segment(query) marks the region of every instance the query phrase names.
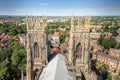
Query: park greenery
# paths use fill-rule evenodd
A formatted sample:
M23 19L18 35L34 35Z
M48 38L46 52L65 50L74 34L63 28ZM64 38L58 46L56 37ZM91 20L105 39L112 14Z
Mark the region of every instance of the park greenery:
M62 31L64 32L60 33L60 41L62 44L65 40L65 38L69 36L69 33L66 31Z
M113 74L117 72L119 74L114 76L114 80L120 80L120 76L119 78L120 74L120 71L116 71L114 68L110 68L105 64L99 63L101 62L96 62L95 67L96 65L97 73L99 76L102 76L102 80L112 80L113 79L112 76L112 72Z
M101 38L103 37L99 38L98 43L99 41L100 46L101 45L106 49L115 48L116 44L116 43L115 39L111 37L109 38Z
M60 42L63 43L66 37L70 36L69 35L70 21L66 21L64 22L60 22L48 23L48 34L55 34L53 33L57 31L60 32L59 38L60 36ZM64 30L59 30L61 29L66 29Z
M26 33L26 27L27 26L23 25L18 26L20 25L10 24L0 24L0 32L3 32L12 36L14 36L21 33Z
M105 33L112 33L112 36L117 36L118 35L117 30L119 27L110 27L109 29L109 26L106 26L103 30L102 32Z
M106 19L102 19L104 20L102 26L104 27L102 29L98 30L98 32L102 32L104 35L104 33L108 33L109 35L109 33L113 35L112 36L108 38L102 38L104 37L99 38L98 43L104 47L105 49L110 50L108 49L113 48L120 49L120 44L117 44L115 38L117 36L118 36L117 30L120 28L120 26L118 26L118 24L117 20L115 20L112 18L108 18ZM113 25L113 23L114 23L114 24Z
M108 72L109 67L107 65L103 64L99 63L101 62L96 62L97 74L100 76L102 76L102 80L112 80L112 77L110 72Z
M0 80L11 80L15 79L15 80L20 78L22 76L20 75L25 75L26 69L26 49L20 44L19 43L19 42L13 39L9 39L7 43L9 45L5 46L7 47L1 48L0 53ZM8 34L14 37L15 36L16 36L20 33L26 33L26 30L25 25L17 26L19 25L9 24L0 24L0 31L4 33Z
M21 45L15 40L14 39L10 39L8 42L8 47L4 48L1 49L0 54L0 64L1 62L0 67L0 80L13 80L15 77L15 79L20 78L20 77L22 73L25 74L26 68L26 52L25 48Z

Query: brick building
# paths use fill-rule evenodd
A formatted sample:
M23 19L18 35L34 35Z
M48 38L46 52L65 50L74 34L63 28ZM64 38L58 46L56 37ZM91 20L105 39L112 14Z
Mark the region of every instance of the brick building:
M120 58L120 50L116 49L110 48L109 53L109 55Z
M105 64L109 66L109 68L113 68L117 70L118 68L120 71L120 58L109 55L106 54L101 52L96 52L98 53L92 53L92 60L94 60L98 61L103 64Z

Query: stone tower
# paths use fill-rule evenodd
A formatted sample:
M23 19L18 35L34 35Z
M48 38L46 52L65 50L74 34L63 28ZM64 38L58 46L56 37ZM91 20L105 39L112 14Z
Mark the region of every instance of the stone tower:
M39 73L40 73L43 66L43 64L44 66L46 62L47 64L47 36L46 32L47 26L47 18L45 17L43 17L41 21L40 17L26 17L27 34L27 80L37 80L38 75L39 77Z
M80 61L80 63L84 64L88 62L88 53L89 49L88 51L89 47L89 39L90 25L90 17L85 17L84 23L82 20L82 18L78 18L78 22L77 23L79 24L75 25L74 24L75 20L74 22L74 17L72 17L71 20L71 25L70 34L69 49L68 61L69 63L73 63L77 61ZM85 24L83 26L82 22L83 23Z
M82 20L82 18L78 18L77 23L77 25L74 24L76 20L75 20L73 16L71 19L71 24L70 35L69 46L68 61L69 66L78 66L78 68L80 68L84 74L85 76L87 71L88 72L89 59L88 54L89 56L89 41L90 37L89 39L90 35L89 37L90 27L90 17L85 17L85 20Z

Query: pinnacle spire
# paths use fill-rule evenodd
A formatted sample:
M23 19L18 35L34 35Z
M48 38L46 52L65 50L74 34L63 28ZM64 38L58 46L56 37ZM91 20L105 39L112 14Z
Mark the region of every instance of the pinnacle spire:
M82 18L79 17L78 20L78 28L79 30L82 29Z
M43 27L46 27L47 25L47 17L43 15Z
M71 22L71 30L75 29L74 28L74 17L72 15Z
M90 16L87 16L85 19L85 27L86 29L90 29L90 18L91 20Z

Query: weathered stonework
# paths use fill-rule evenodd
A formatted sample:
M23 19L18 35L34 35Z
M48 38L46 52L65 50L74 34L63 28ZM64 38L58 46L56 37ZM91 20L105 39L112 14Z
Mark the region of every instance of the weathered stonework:
M69 64L75 63L75 62L77 58L77 63L79 61L83 64L87 63L88 62L88 58L89 44L89 39L90 25L90 17L86 17L85 20L85 25L82 24L82 17L81 20L79 17L78 20L78 24L76 27L74 24L74 19L72 16L71 23L70 37L69 46L69 52L68 59L68 63L71 63ZM81 60L78 60L79 59Z
M39 73L40 73L42 68L45 63L47 63L47 45L46 47L47 43L47 38L45 37L47 37L46 33L47 25L47 18L45 17L43 17L42 22L39 17L33 17L35 18L31 17L26 17L27 34L27 80L37 80L38 75L39 77Z
M89 55L90 43L90 17L85 17L85 23L83 26L82 21L83 23L82 18L78 18L78 25L76 26L74 25L74 21L75 22L73 17L72 16L71 23L70 35L69 46L68 60L67 64L68 62L68 69L73 77L74 79L75 80L97 80L96 76L97 78L97 76L92 74L88 71L90 71L90 59L89 57L90 53ZM82 75L84 75L84 78L86 79L83 79Z

